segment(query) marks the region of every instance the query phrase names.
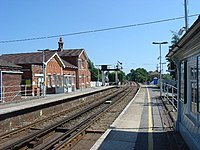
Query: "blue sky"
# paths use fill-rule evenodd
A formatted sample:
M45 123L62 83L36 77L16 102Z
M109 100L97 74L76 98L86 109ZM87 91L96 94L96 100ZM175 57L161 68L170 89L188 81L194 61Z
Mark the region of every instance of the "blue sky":
M152 1L142 0L137 1L135 0L84 0L86 1L78 0L21 0L17 1L11 0L0 0L0 20L1 24L0 33L0 41L46 36L56 35L83 31L114 27L119 26L142 23L165 19L184 16L184 5L183 0L169 0L165 1L157 0L150 0ZM165 62L164 58L168 51L168 47L170 44L172 35L171 30L177 32L184 26L184 19L173 21L135 27L116 30L71 36L63 37L64 45L64 49L75 48L84 48L86 51L88 56L96 65L103 64L115 65L117 61L122 61L124 70L127 74L132 69L142 67L148 70L148 71L156 69L156 64L159 63L158 57L159 53L158 45L152 45L152 41L169 41L168 45L162 46L162 60ZM21 42L0 44L0 54L11 53L17 53L37 51L39 49L57 49L58 38ZM196 14L200 14L200 7L199 0L189 0L189 15ZM198 17L189 18L189 25L191 25ZM166 65L163 69L166 70Z

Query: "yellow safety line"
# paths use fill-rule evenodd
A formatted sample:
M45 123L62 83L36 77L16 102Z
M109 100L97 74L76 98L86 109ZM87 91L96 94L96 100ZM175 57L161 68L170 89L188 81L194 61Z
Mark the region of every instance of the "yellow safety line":
M152 116L151 101L150 94L148 88L146 87L147 88L148 100L148 121L149 119L148 124L148 150L153 150L153 141L152 126Z

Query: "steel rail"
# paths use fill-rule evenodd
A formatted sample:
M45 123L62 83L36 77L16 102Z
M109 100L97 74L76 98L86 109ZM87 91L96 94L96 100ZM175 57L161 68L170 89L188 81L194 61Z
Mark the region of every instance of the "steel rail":
M131 90L130 88L127 92L125 89L125 93L122 95L116 100L111 104L113 105L106 105L105 108L102 109L101 112L97 112L97 113L93 115L82 123L81 123L72 129L72 131L67 132L63 135L54 141L54 143L52 143L52 142L47 144L43 147L41 148L45 150L52 148L50 149L56 149L54 150L61 149L66 145L69 143L70 143L71 140L75 138L82 133L94 122L103 115L104 115L104 113L110 109L112 108L110 107L114 107L117 102L123 99L128 96L131 92ZM62 139L65 137L69 136L69 134L72 134L71 137L69 137L64 140ZM57 143L58 143L54 148L52 147ZM77 132L73 133L74 130L77 130Z
M55 118L63 115L67 113L65 112L70 112L80 108L80 107L84 107L82 106L87 105L85 103L83 104L81 104L72 108L64 110L64 111L58 113L45 118L34 122L30 124L26 125L22 127L0 135L0 138L1 140L9 137L16 134L24 131L29 129L37 124L44 122L48 120L52 120L50 119ZM97 101L97 100L102 98L112 93L113 91L108 92L110 93L105 93L105 96L104 94L99 97L93 101Z
M103 103L107 100L110 99L123 91L124 90L119 90L118 92L114 93L113 93L107 97L105 97L102 101L98 103L93 106L92 106L87 109L85 109L85 110L70 117L68 117L58 122L53 124L48 127L41 130L34 132L36 133L31 134L24 138L11 144L6 146L2 148L2 150L7 149L18 149L22 147L27 145L29 142L34 141L38 141L38 139L39 139L46 134L52 132L54 130L56 130L56 128L69 121L72 120L72 119L77 117L91 109L92 107L96 107L102 103Z

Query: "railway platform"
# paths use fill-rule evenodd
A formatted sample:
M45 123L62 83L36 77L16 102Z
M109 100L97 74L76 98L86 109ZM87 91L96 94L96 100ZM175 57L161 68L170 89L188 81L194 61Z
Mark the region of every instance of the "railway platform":
M7 103L0 103L0 119L2 114L3 115L14 112L20 111L26 109L43 105L54 102L62 100L71 98L85 95L91 93L107 89L112 88L112 86L101 86L103 87L98 87L88 88L69 93L57 94L46 95L45 97L42 97L30 100L26 100L18 101Z
M152 85L141 85L140 89L136 95L129 104L115 121L110 127L100 138L93 146L91 150L124 150L122 149L129 150L134 150L132 149L141 150L147 150L145 149L154 150L161 150L159 149L166 150L180 150L178 149L184 150L189 149L185 143L179 133L175 132L174 127L173 129L174 123L171 121L176 117L176 113L171 113L171 117L166 109L165 103L158 98L160 93L159 89Z

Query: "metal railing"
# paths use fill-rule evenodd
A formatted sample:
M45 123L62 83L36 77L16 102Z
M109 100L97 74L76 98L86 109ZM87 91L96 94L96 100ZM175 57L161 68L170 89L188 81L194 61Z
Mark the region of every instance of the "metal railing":
M178 103L177 96L177 87L174 86L166 83L163 83L163 95L170 103L173 107L176 112L177 110L177 101Z
M33 92L32 85L14 85L12 86L2 86L0 97L1 102L13 102L11 101L26 99L32 97L37 96L37 97L42 95L41 92L42 92L41 90L37 91L37 93L36 95L34 90Z

